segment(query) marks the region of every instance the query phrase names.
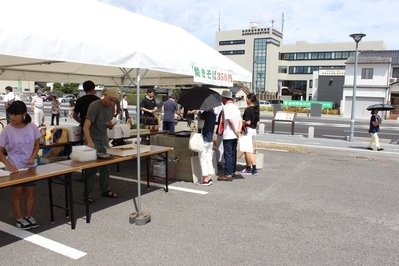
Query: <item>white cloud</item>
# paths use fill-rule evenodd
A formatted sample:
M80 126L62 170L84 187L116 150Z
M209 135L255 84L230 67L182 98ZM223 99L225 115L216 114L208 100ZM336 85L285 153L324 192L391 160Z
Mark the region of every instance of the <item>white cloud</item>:
M325 0L321 1L311 0L246 0L232 0L228 1L214 0L148 0L144 1L130 0L100 0L104 2L152 18L181 27L213 48L215 41L215 34L219 26L219 11L220 13L220 30L248 29L251 21L255 21L266 27L273 25L278 30L282 30L282 15L284 11L284 44L293 44L297 41L305 40L311 43L330 42L349 42L353 41L348 34L362 32L366 34L365 41L384 41L389 50L399 49L399 39L396 34L399 23L399 17L396 12L399 8L399 0Z

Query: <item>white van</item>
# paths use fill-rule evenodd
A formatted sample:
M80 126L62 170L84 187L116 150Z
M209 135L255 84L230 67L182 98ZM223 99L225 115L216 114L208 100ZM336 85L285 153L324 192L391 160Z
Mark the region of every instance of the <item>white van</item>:
M262 106L265 107L271 107L271 104L267 101L263 100L259 100L259 106L262 107Z

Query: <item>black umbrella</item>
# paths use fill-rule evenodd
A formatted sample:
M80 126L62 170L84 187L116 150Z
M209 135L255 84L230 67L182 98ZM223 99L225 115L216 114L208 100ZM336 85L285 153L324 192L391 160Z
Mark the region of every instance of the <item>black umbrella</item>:
M208 111L217 106L221 106L221 95L217 92L208 88L194 87L194 88L183 91L179 96L177 103L181 104L185 108L189 110L201 110Z
M371 105L366 108L367 110L371 110L376 109L384 111L391 110L395 109L394 108L393 106L387 104L383 104L381 103L379 104L375 104Z

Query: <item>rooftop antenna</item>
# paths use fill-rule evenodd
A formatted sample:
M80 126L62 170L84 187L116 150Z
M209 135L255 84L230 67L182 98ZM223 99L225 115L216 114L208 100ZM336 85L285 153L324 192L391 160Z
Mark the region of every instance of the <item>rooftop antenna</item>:
M282 12L282 24L281 33L283 33L284 25L284 12Z
M218 31L222 30L220 28L220 13L219 11L219 16L218 27Z
M274 28L274 20L270 21L272 22L272 24L271 28Z

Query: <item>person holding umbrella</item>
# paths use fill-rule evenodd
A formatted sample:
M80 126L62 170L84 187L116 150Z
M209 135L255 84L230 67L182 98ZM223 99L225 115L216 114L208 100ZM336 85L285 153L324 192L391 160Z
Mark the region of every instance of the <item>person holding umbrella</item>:
M371 145L375 142L376 147L377 151L381 151L384 150L384 149L380 147L378 133L380 130L380 124L382 123L382 119L381 118L378 114L378 109L372 109L371 112L370 124L368 133L371 133L371 138L369 144L370 145L366 148L369 150L373 150L373 148L371 148Z

